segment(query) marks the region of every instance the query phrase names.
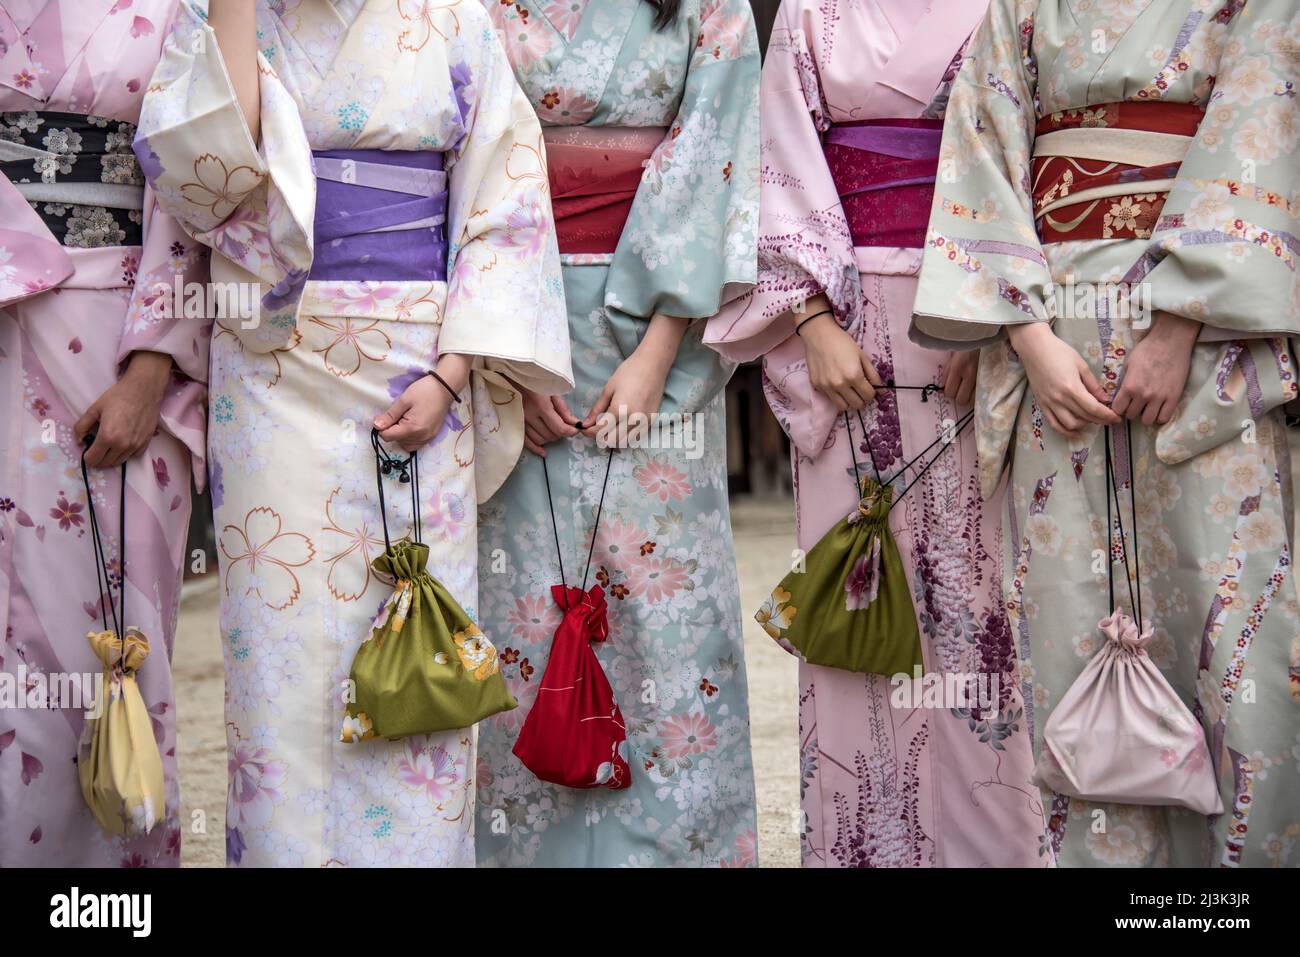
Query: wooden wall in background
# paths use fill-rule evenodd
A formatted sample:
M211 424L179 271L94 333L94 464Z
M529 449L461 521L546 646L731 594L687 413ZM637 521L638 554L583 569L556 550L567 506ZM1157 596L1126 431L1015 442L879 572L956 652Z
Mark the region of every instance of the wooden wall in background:
M761 389L761 372L758 362L738 368L727 388L728 466L730 488L733 493L763 495L788 494L790 487L789 448L787 438L770 411ZM751 0L762 48L766 51L767 41L781 0Z

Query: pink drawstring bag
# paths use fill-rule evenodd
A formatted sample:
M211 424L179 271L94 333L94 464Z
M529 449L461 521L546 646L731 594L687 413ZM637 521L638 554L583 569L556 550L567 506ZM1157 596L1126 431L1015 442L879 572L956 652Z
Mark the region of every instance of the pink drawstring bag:
M1116 610L1098 623L1106 641L1063 696L1045 724L1036 772L1037 783L1058 793L1095 802L1141 805L1179 805L1204 815L1218 815L1224 810L1203 729L1144 649L1153 636L1150 625L1139 635L1137 623L1115 605L1113 568L1110 572L1110 606ZM1111 534L1111 562L1115 553L1111 503L1119 500L1112 459L1110 427L1105 428L1107 478L1107 527ZM1121 516L1118 521L1120 546L1132 604L1141 620L1140 568L1137 563L1136 527L1134 523L1136 594L1128 574L1128 553ZM1129 443L1129 488L1131 500L1135 499Z
M1038 783L1059 793L1091 801L1143 805L1179 805L1205 815L1218 815L1224 811L1203 730L1144 649L1152 636L1150 626L1139 636L1134 620L1117 609L1098 624L1107 641L1059 701L1045 727L1036 771Z

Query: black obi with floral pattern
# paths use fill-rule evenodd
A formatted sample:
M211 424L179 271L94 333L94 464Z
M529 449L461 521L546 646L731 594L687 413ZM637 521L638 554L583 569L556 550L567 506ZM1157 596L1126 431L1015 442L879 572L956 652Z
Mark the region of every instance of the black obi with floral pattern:
M144 177L131 145L137 128L132 123L98 116L54 111L0 112L0 172L18 189L59 242L68 247L88 248L141 245Z

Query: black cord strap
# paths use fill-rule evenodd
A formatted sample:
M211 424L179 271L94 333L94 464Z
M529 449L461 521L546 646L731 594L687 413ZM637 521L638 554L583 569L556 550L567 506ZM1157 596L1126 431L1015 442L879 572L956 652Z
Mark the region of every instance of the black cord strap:
M923 459L936 446L942 443L942 447L924 466L896 497L891 505L891 511L920 480L974 420L974 410L964 415L951 429L951 436L942 435L910 460L899 468L888 481L883 480L874 453L867 427L860 410L857 414L863 433L865 445L870 455L877 482L883 487L891 485L901 476ZM855 478L855 488L861 489L861 477L848 413L844 412L844 417Z
M795 331L796 335L801 335L801 331L802 327L812 320L824 315L835 315L831 309L824 309L798 322L795 327Z
M580 590L585 594L603 509L603 505L608 487L615 447L610 447L592 534L591 542ZM539 456L542 461L545 483L560 571L561 583L564 590L566 611L568 606L568 587L564 572L562 553L556 517L546 456Z
M1116 474L1112 449L1113 433L1110 426L1104 426L1107 508L1108 615L1115 609L1112 550L1114 530L1112 523L1112 495L1114 500L1114 518L1119 530L1121 553L1130 600L1130 607L1135 614L1139 632L1142 628L1140 564L1136 513L1135 466L1131 434L1131 422L1126 422L1126 447L1128 454L1128 478L1132 524L1133 567L1130 571L1128 556L1129 551L1120 504L1119 486Z
M445 388L452 398L453 402L460 403L460 396L442 376L436 370L430 369L425 373L429 376L432 377L437 381Z
M113 602L112 585L104 541L104 534L100 526L95 508L86 456L96 437L92 434L85 437L81 457L81 470L86 494L92 549L95 558L97 585L99 591L101 618L104 631L113 630L119 638L121 658L117 664L124 667L125 651L125 602L126 580L125 547L126 534L125 511L127 463L123 462L120 468L119 523L119 545L118 562L120 579L119 586L119 601Z
M386 505L383 483L384 476L397 475L401 483L411 485L413 516L413 541L417 544L422 544L418 466L418 457L416 452L409 453L405 459L390 454L382 446L378 429L372 428L371 439L376 459L376 479L381 518L383 528L386 554L392 555L392 548L386 514Z

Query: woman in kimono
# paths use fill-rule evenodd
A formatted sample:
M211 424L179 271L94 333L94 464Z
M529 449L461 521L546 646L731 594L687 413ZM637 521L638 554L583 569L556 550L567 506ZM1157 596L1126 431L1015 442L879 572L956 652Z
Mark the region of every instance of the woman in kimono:
M8 0L0 6L0 421L0 634L0 728L0 866L179 866L180 854L175 719L170 667L190 510L190 475L202 486L209 325L174 299L174 290L206 279L208 254L159 208L130 149L144 89L160 57L162 40L176 8L175 0L142 0L130 6L108 0ZM87 701L59 699L47 709L28 692L69 679L91 695L103 669L85 636L101 626L101 604L81 465L84 436L96 436L86 455L96 516L110 563L113 600L152 643L137 679L163 759L167 805L146 837L112 837L100 829L81 795L76 764ZM125 570L116 563L123 544L118 512L123 462L127 465Z
M765 63L761 98L763 179L759 282L752 296L736 301L709 323L705 341L736 361L763 357L764 385L773 411L791 438L799 549L807 551L856 506L855 458L864 474L894 479L896 495L921 475L892 511L891 522L912 590L927 673L976 677L969 700L930 703L891 695L891 678L800 663L802 858L805 866L1020 866L1037 864L1045 820L1031 777L1029 746L1014 669L1014 651L1000 597L998 512L980 501L971 434L944 445L972 401L974 364L956 353L930 351L909 343L907 333L936 168L942 116L961 53L986 4L941 0L918 18L913 2L877 0L830 9L811 0L785 0L778 13ZM774 594L762 617L775 639L798 604L788 594Z
M702 320L753 283L756 269L758 48L751 13L745 0L600 0L557 3L522 0L515 5L488 4L508 57L544 125L577 378L576 391L565 399L526 396L529 452L486 509L479 564L485 628L500 636L506 678L521 706L480 726L478 858L480 865L597 866L754 865L755 809L738 587L727 502L723 390L732 368L701 344ZM589 587L599 584L607 602L610 639L596 648L627 727L630 787L574 791L541 781L511 752L537 694L561 611L551 597L551 585L578 585L591 550ZM621 411L686 416L654 441L628 441L612 455L598 438L603 414ZM554 548L547 470L562 555Z
M476 602L476 501L499 486L523 446L522 405L504 376L542 395L571 387L569 352L540 129L479 4L364 0L251 3L220 0L206 19L203 4L186 5L146 101L136 148L165 207L214 252L214 279L260 284L260 315L218 319L213 340L211 451L221 578L221 629L225 641L229 762L228 861L245 865L473 865L474 761L472 730L343 744L340 732L351 660L393 584L376 579L369 564L384 548L371 425L392 449L419 450L419 515L413 516L407 486L391 485L386 516L388 534L401 538L418 518L430 550L428 569L474 617Z
M1300 332L1296 224L1300 16L1292 0L1161 0L1120 5L1044 0L994 0L950 97L936 196L915 308L914 333L920 341L981 351L977 405L978 440L984 492L991 492L1010 464L1003 553L1007 606L1019 652L1028 722L1039 751L1046 721L1099 646L1098 620L1112 612L1106 555L1117 583L1114 600L1133 617L1132 588L1152 637L1144 649L1203 727L1224 811L1208 817L1176 806L1094 803L1045 790L1052 852L1059 864L1075 866L1279 866L1300 864L1300 770L1295 751L1300 729L1300 624L1289 548L1293 514L1283 403L1296 396L1294 336ZM1205 767L1169 754L1170 787ZM1108 513L1107 466L1112 460L1117 489Z

